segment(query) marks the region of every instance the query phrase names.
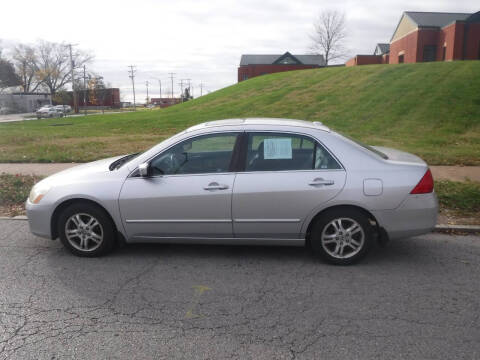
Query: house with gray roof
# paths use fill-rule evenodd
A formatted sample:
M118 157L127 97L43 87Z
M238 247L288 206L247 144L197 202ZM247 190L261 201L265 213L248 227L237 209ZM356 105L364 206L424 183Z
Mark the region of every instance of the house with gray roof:
M346 62L347 66L378 64L389 64L461 60L480 60L480 11L475 13L418 12L414 11L407 11L402 14L389 43L378 43L373 55L358 55Z
M458 13L426 12L406 11L402 15L390 41L390 64L438 61L465 60L480 60L480 11L476 13Z
M250 78L266 74L288 71L325 67L325 60L323 55L294 55L289 52L282 54L246 54L241 56L240 63L238 70L238 82L246 80Z

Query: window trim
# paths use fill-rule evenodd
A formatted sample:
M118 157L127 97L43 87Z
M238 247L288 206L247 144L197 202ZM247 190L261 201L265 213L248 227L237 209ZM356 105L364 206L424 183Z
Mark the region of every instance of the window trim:
M346 171L344 166L340 160L336 157L324 143L314 136L304 133L292 131L276 130L245 130L245 147L243 157L243 171L236 171L245 174L270 173L280 173L303 172L316 172L323 171L321 172L334 171ZM250 171L246 171L247 153L248 138L250 134L254 134L256 133L265 133L282 134L297 135L306 137L313 141L314 145L314 162L316 155L316 148L317 144L323 147L328 153L339 165L341 169L314 169L312 165L312 169L279 170L272 170Z

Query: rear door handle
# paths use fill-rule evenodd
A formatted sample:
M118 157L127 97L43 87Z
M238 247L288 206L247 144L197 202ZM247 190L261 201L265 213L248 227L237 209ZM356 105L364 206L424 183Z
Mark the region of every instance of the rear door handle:
M228 189L228 185L222 184L220 184L216 182L212 182L203 188L205 189L203 190L223 190Z
M334 180L326 180L322 178L316 178L311 182L308 184L311 186L323 186L321 185L329 186L334 184Z

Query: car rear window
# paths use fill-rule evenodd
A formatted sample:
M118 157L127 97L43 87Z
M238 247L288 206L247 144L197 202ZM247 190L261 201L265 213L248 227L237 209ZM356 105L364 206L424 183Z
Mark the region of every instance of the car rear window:
M339 133L342 136L353 142L362 147L372 152L386 160L388 160L388 156L384 153L378 150L371 146L357 140L347 135Z

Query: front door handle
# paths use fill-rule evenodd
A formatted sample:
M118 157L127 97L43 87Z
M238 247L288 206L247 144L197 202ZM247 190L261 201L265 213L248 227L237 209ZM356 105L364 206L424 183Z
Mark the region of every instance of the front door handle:
M203 190L223 190L228 189L228 185L222 184L220 184L216 182L212 182L203 188L205 189Z
M329 186L334 184L334 180L326 180L322 178L316 178L311 182L308 184L311 186L323 186L321 185Z

